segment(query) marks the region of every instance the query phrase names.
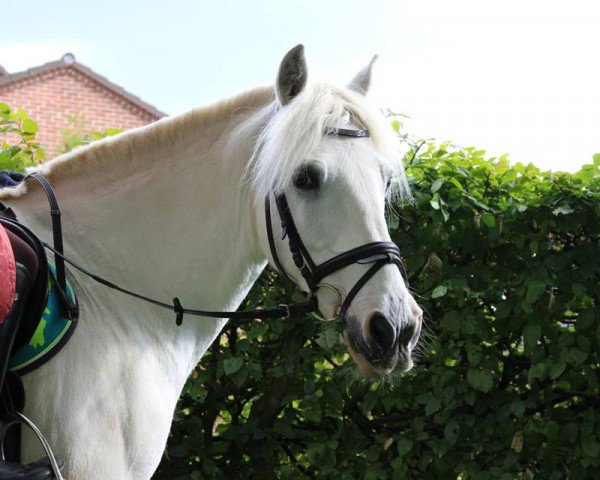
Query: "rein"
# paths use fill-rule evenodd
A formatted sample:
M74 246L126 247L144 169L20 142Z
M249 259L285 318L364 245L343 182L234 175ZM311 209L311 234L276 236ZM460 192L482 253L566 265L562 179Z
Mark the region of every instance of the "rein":
M310 295L306 302L293 303L247 311L214 311L184 308L178 297L174 297L171 304L159 301L124 288L106 279L87 270L65 256L63 252L62 229L58 204L52 188L46 179L38 171L25 175L10 171L9 175L16 185L29 178L33 178L41 184L49 201L52 220L53 246L43 241L43 246L54 253L57 273L57 285L67 307L72 320L77 320L79 312L66 293L65 262L102 285L159 307L173 311L176 315L176 325L182 325L184 315L200 316L213 318L252 319L287 318L317 311L318 307L315 293L322 286L319 282L329 275L354 263L364 264L373 263L366 273L361 276L345 298L339 310L339 318L344 319L351 303L363 286L382 268L388 264L395 264L406 279L401 260L399 247L394 243L385 241L367 243L342 253L320 264L316 265L305 246L294 222L285 194L279 194L274 196L283 232L282 240L287 237L290 251L296 266L309 287ZM273 233L269 195L265 200L266 224L271 255L278 271L289 280L293 281L284 269L278 256ZM328 128L324 134L348 137L361 138L370 136L367 130ZM0 204L0 213L15 217L11 209Z

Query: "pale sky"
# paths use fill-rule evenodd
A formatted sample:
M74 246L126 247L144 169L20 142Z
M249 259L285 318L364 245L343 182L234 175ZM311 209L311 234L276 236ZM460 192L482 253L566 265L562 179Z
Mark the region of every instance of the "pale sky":
M322 0L212 1L104 0L99 3L68 0L0 0L3 22L0 34L0 64L11 73L60 58L66 51L74 54L77 60L169 114L176 114L259 85L273 83L281 56L297 43L305 43L310 76L344 85L375 53L379 54L371 96L377 105L410 116L404 123L409 134L483 149L496 156L507 152L511 161L532 162L545 169L575 170L600 150L600 5L597 0L490 0Z

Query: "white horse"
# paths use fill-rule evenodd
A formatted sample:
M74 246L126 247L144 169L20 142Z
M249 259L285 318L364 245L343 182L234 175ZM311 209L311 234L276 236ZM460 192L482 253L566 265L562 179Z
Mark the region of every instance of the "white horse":
M346 90L307 82L303 48L298 45L282 60L275 88L258 88L227 100L109 138L61 156L38 167L54 187L62 209L66 255L78 263L126 287L166 301L177 295L185 307L235 311L271 257L265 226L264 196L285 192L301 237L314 260L319 263L351 248L373 241L390 241L384 215L385 198L395 186L403 193L406 189L398 140L384 118L364 98L370 79L371 65L361 71ZM64 461L66 479L149 479L157 467L165 448L176 403L191 371L221 330L227 319L185 317L182 327L175 326L173 313L118 293L74 271L81 313L78 327L68 344L48 363L23 377L27 401L24 413L35 422ZM349 307L346 338L349 350L362 371L368 375L382 375L412 367L410 356L419 335L422 313L394 265L385 265L366 284ZM18 217L44 240L52 238L47 205L42 190L31 183L2 191L0 197L17 213ZM319 308L324 318L334 317L344 297L370 265L354 264L329 275L325 282L335 288L320 288L317 293ZM303 290L308 287L294 265L275 210L273 216L276 244L283 269ZM325 128L369 129L370 138L344 138L323 134ZM350 337L364 345L392 349L385 365L370 358L369 348L358 349ZM44 456L33 437L25 435L22 449L25 462Z

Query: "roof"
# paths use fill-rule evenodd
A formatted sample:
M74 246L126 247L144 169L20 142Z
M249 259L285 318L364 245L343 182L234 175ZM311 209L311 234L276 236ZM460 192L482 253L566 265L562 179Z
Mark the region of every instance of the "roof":
M49 62L37 67L33 67L24 71L11 74L7 73L0 65L0 88L37 77L43 74L63 69L65 70L72 69L87 77L146 112L154 116L158 119L168 115L155 107L145 102L138 97L134 95L95 72L88 67L76 61L74 56L70 53L65 53L60 60Z

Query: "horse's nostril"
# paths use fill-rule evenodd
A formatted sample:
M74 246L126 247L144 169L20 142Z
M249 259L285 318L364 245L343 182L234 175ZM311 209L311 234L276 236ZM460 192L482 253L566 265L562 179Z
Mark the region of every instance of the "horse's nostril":
M371 318L369 325L369 330L372 342L384 350L390 349L394 345L396 338L396 330L390 321L388 321L386 317L376 312Z
M401 347L407 348L411 341L415 333L416 327L416 323L410 323L402 328L399 338L399 343Z

